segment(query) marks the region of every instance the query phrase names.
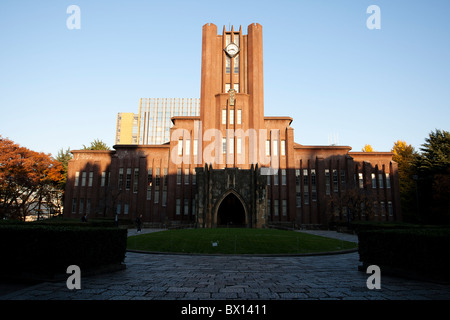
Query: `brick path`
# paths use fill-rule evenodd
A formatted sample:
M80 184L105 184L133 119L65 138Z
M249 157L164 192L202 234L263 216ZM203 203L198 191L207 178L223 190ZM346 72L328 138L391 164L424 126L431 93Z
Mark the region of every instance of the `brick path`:
M321 256L285 257L181 255L147 254L127 252L125 261L126 269L121 271L93 276L81 277L81 290L71 290L67 289L65 280L59 282L43 283L1 296L0 300L129 300L177 300L181 299L196 300L234 299L255 300L329 299L336 300L379 300L450 300L450 285L413 280L385 275L381 272L381 289L369 290L365 284L369 275L362 271L358 271L359 259L358 253ZM328 236L338 236L350 237L352 236L328 232Z

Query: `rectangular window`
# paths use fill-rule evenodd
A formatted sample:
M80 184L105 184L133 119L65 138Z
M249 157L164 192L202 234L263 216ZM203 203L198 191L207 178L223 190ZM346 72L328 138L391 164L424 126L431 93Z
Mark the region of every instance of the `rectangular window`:
M241 124L242 122L242 111L243 110L239 109L237 111L237 124Z
M241 138L237 138L237 154L241 154L242 152L242 140Z
M124 214L128 214L129 212L129 205L128 204L124 204Z
M167 192L165 189L162 194L162 206L166 206L167 204Z
M330 173L329 169L325 169L325 175L326 191L326 195L330 195L331 193L331 186Z
M154 188L155 186L155 191L154 204L159 203L160 187L161 181L161 177L160 168L155 168L155 181Z
M101 179L101 187L104 187L105 185L106 176L106 172L102 172Z
M303 190L304 200L304 204L309 204L309 180L308 171L307 169L303 169Z
M229 74L231 70L231 59L227 54L226 57L226 64L225 66L226 70L226 74Z
M188 215L189 211L189 200L185 198L184 201L184 215Z
M379 181L379 188L383 188L384 187L383 178L383 174L379 173L378 175Z
M194 168L192 171L192 184L195 185L196 185L196 172Z
M270 215L272 214L271 199L267 199L267 203L268 213Z
M176 199L176 215L180 215L181 213L181 199Z
M181 183L181 168L178 168L177 171L177 184L180 185Z
M139 168L135 168L134 171L133 188L133 193L137 193L138 191L138 186L139 172Z
M229 112L229 124L234 124L234 109L230 109Z
M189 184L189 169L184 169L185 172L184 177L184 184L187 185Z
M278 140L274 140L273 143L273 150L272 154L275 156L279 155L278 154Z
M296 192L296 207L301 207L301 181L300 170L298 169L295 170Z
M119 190L122 190L123 186L123 168L119 168L119 173L118 186Z
M131 168L127 168L126 179L126 190L130 190L131 184Z
M279 183L279 174L278 169L274 169L274 185L278 185Z
M336 169L333 169L333 188L334 192L338 192L338 173Z
M341 168L341 190L345 190L346 186L346 179L345 170L342 170Z
M235 55L234 62L234 73L239 73L239 55L237 55L236 57Z
M226 154L227 150L227 147L226 138L222 138L222 153L225 154Z
M386 213L385 206L385 202L383 201L380 202L381 211L381 215L384 216Z
M285 156L286 154L286 145L285 141L286 142L285 140L281 140L281 156Z
M163 190L167 190L168 182L168 168L163 168Z
M389 216L393 216L393 206L391 201L388 201L388 212Z
M146 199L149 200L151 200L152 186L153 181L152 168L150 168L148 169L147 182L147 195Z
M287 200L282 200L282 216L287 216Z
M91 209L91 199L87 199L86 204L86 213L89 214Z
M226 123L227 119L227 114L226 109L222 109L222 124L225 125L226 125L227 121Z
M317 199L316 182L316 176L315 169L311 169L311 193L312 201L316 201Z
M75 180L74 185L76 188L79 184L79 177L80 175L78 171L75 173Z
M182 146L183 140L181 139L179 139L178 146L178 156L181 156L182 155L182 151L183 145Z
M282 178L282 185L286 185L286 170L284 169L281 170Z
M73 198L72 203L72 213L75 213L76 211L77 199L75 198Z
M81 185L83 188L86 184L86 173L84 170L82 173L82 181Z
M198 140L196 139L194 139L193 144L193 154L195 157L198 153Z
M391 188L390 176L389 173L387 173L385 174L386 182L386 188Z
M91 187L92 187L93 179L93 171L90 171L89 173L88 186Z
M279 214L279 201L280 200L276 199L274 201L274 216L278 216Z
M234 153L234 138L230 138L229 141L229 153L232 154Z
M80 200L79 213L82 214L84 213L84 200L82 197Z
M226 36L226 46L231 43L231 33L227 33Z
M376 187L376 176L373 172L371 175L372 183L372 188L375 189Z
M120 214L121 212L121 204L119 201L116 207L116 214Z
M364 186L363 173L358 173L359 188L364 188Z
M379 202L375 201L373 203L373 208L375 216L378 216L378 203Z
M270 140L266 140L265 149L265 154L266 156L270 156Z

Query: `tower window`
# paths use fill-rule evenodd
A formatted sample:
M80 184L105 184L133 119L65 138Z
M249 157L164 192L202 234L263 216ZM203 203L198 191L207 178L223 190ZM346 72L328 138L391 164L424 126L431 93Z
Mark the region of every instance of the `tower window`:
M222 124L226 124L227 118L227 114L226 109L222 109Z
M234 73L239 73L239 55L237 55L234 59Z

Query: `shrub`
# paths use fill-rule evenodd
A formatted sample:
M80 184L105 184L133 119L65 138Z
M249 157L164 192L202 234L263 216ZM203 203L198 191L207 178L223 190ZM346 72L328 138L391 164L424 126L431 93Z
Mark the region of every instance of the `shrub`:
M448 258L450 243L450 229L429 228L425 229L414 228L412 229L403 229L362 231L358 233L360 261L367 265L372 264L410 271L424 275L442 278L449 278L448 271L450 267L450 263Z
M6 225L0 224L0 254L2 258L0 268L1 272L16 273L26 273L50 275L64 273L69 265L77 265L83 270L111 264L119 264L124 261L126 249L127 235L127 230L114 228L103 228L68 226L58 226L19 224Z

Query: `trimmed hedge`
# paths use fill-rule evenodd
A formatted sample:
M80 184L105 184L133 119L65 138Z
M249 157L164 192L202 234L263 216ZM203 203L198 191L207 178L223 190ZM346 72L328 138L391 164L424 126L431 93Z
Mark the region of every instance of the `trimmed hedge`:
M409 271L425 276L449 279L450 269L450 229L444 228L417 229L380 230L366 231L358 232L360 261L367 265L375 264L382 268L382 266Z
M114 264L119 264L124 261L127 241L127 229L67 226L57 226L18 224L4 225L0 224L0 254L1 258L0 271L15 274L31 274L52 275L65 273L68 265L78 265L83 270Z

